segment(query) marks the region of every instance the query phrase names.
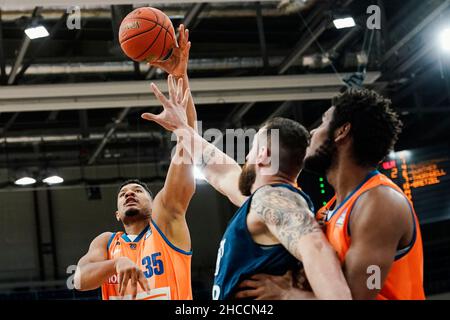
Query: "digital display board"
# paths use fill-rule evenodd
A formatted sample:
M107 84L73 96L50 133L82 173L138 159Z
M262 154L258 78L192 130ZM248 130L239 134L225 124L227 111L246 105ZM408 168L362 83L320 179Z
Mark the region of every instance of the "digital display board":
M450 168L450 157L449 146L433 147L400 151L391 153L387 159L380 164L379 170L396 183L404 192L407 197L412 200L416 212L421 223L430 223L450 219L450 180L449 176Z

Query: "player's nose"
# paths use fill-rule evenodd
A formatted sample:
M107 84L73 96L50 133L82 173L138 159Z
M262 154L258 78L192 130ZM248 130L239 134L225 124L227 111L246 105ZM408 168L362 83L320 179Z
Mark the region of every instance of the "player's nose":
M135 196L135 192L132 190L128 190L125 194L125 198L127 198L131 196Z

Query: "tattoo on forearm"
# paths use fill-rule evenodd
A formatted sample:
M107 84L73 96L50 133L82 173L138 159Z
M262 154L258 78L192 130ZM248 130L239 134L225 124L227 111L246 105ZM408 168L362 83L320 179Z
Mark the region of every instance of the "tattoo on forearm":
M210 160L214 158L216 154L216 151L214 146L209 146L203 153L203 160L201 163L200 168L203 169L209 164Z
M305 200L300 195L285 188L266 186L256 192L252 199L251 210L259 215L269 227L272 226L275 231L275 235L282 244L295 256L299 256L298 240L303 236L313 232L321 232L321 229L309 210Z

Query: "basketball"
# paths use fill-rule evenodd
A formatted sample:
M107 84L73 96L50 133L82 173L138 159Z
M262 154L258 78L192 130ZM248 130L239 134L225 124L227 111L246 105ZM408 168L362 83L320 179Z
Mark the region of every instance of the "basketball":
M164 59L175 45L175 32L171 20L166 14L159 10L151 7L143 7L136 9L127 15L123 20L120 26L119 33L119 42L124 53L133 60L138 61L152 61Z

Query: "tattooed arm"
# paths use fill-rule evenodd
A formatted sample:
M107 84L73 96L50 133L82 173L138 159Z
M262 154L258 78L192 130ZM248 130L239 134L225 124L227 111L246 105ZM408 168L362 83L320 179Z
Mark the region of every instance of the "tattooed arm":
M266 186L259 189L255 194L252 200L250 214L257 216L263 221L272 235L294 256L303 263L304 269L315 296L319 299L351 299L350 290L345 279L339 262L335 252L327 241L306 202L300 195L285 188Z
M201 165L201 169L208 183L221 193L229 198L230 201L235 205L239 207L244 203L247 197L243 196L239 190L238 181L239 183L239 177L242 171L240 166L235 161L212 144L203 139L203 160Z
M211 186L224 195L235 205L239 207L246 201L247 197L243 196L239 190L239 177L242 170L236 161L223 152L218 148L204 139L196 132L189 127L181 132L181 144L184 150L188 153L195 163L200 164L200 168L206 179Z
M181 86L185 82L180 78L177 87L170 77L167 85L169 86L170 99L166 98L156 85L152 84L152 88L156 97L162 103L164 110L161 114L144 113L141 117L147 120L156 122L167 130L174 132L177 136L177 142L182 148L184 154L188 155L188 160L181 155L181 160L186 160L189 165L193 160L195 164L203 164L203 168L204 174L208 182L217 190L226 196L237 206L241 206L246 199L240 192L238 187L239 177L241 170L240 166L230 157L208 142L199 135L193 127L189 126L188 122L189 108L189 101L193 101L189 89L185 90L183 95Z

